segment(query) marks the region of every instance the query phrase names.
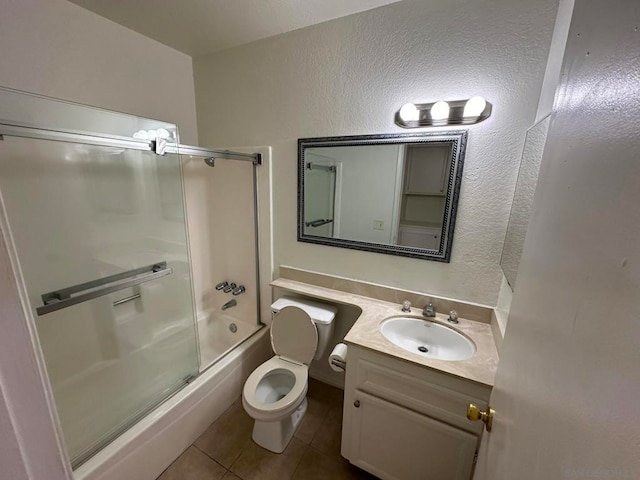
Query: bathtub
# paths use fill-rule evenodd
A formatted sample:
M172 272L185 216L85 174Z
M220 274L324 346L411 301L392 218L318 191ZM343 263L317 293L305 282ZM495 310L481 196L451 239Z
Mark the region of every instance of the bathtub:
M74 471L74 480L154 480L240 396L244 382L253 370L272 355L269 342L268 329L263 327L241 343L233 348L189 384L154 410L135 425ZM233 318L221 317L213 322L220 333L228 329ZM226 348L216 344L215 349ZM234 335L227 335L232 340Z
M236 315L229 314L220 311L198 313L197 327L198 331L201 364L200 371L202 372L208 368L221 357L229 352L233 349L245 339L249 337L259 330L260 326L255 323L246 321Z

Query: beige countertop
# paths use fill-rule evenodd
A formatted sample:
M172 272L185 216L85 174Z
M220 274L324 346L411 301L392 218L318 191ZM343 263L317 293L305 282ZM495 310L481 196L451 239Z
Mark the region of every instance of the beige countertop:
M462 333L472 340L476 347L476 352L470 359L461 361L448 361L433 359L409 352L393 344L381 334L379 326L382 321L392 316L412 316L423 318L420 309L412 308L410 313L401 311L401 305L382 300L283 278L279 278L271 282L272 286L304 295L334 302L359 307L362 313L343 340L347 344L362 347L414 364L421 365L427 368L488 386L493 386L498 356L490 324L459 318L459 324L453 326L446 321L447 316L439 313L429 320L438 322Z

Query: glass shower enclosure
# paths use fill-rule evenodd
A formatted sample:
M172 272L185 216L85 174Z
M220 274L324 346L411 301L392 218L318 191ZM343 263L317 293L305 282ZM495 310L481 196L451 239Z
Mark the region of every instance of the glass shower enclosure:
M0 88L0 189L3 211L2 232L13 254L14 267L22 282L23 300L34 321L69 456L74 468L198 374L199 363L185 215L181 164L178 154L157 155L140 147L149 143L144 139L156 136L177 142L177 126Z

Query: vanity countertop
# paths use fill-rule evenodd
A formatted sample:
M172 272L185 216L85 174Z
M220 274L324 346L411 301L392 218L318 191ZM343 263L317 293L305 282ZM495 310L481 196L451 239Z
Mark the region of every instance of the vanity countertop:
M361 314L344 339L345 344L363 347L414 364L421 365L428 368L484 385L493 386L498 360L498 356L490 324L459 318L459 324L453 326L447 323L445 314L437 313L435 318L429 318L430 321L435 321L459 331L471 339L476 345L477 351L470 359L461 361L449 361L433 359L409 352L393 344L382 335L379 326L382 321L392 316L411 316L423 319L421 309L411 307L411 313L401 311L401 305L386 301L283 278L279 278L271 282L272 286L280 288L304 295L343 304L353 305L361 309Z

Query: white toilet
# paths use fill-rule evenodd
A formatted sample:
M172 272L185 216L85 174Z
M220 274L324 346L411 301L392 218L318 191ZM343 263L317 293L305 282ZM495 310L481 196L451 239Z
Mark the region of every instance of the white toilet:
M274 315L271 327L271 342L275 356L258 367L249 377L245 383L242 397L244 409L255 421L252 437L257 444L270 451L280 453L284 451L307 410L308 367L312 360L321 358L326 351L333 331L333 321L338 308L333 306L285 296L273 303L271 308Z

